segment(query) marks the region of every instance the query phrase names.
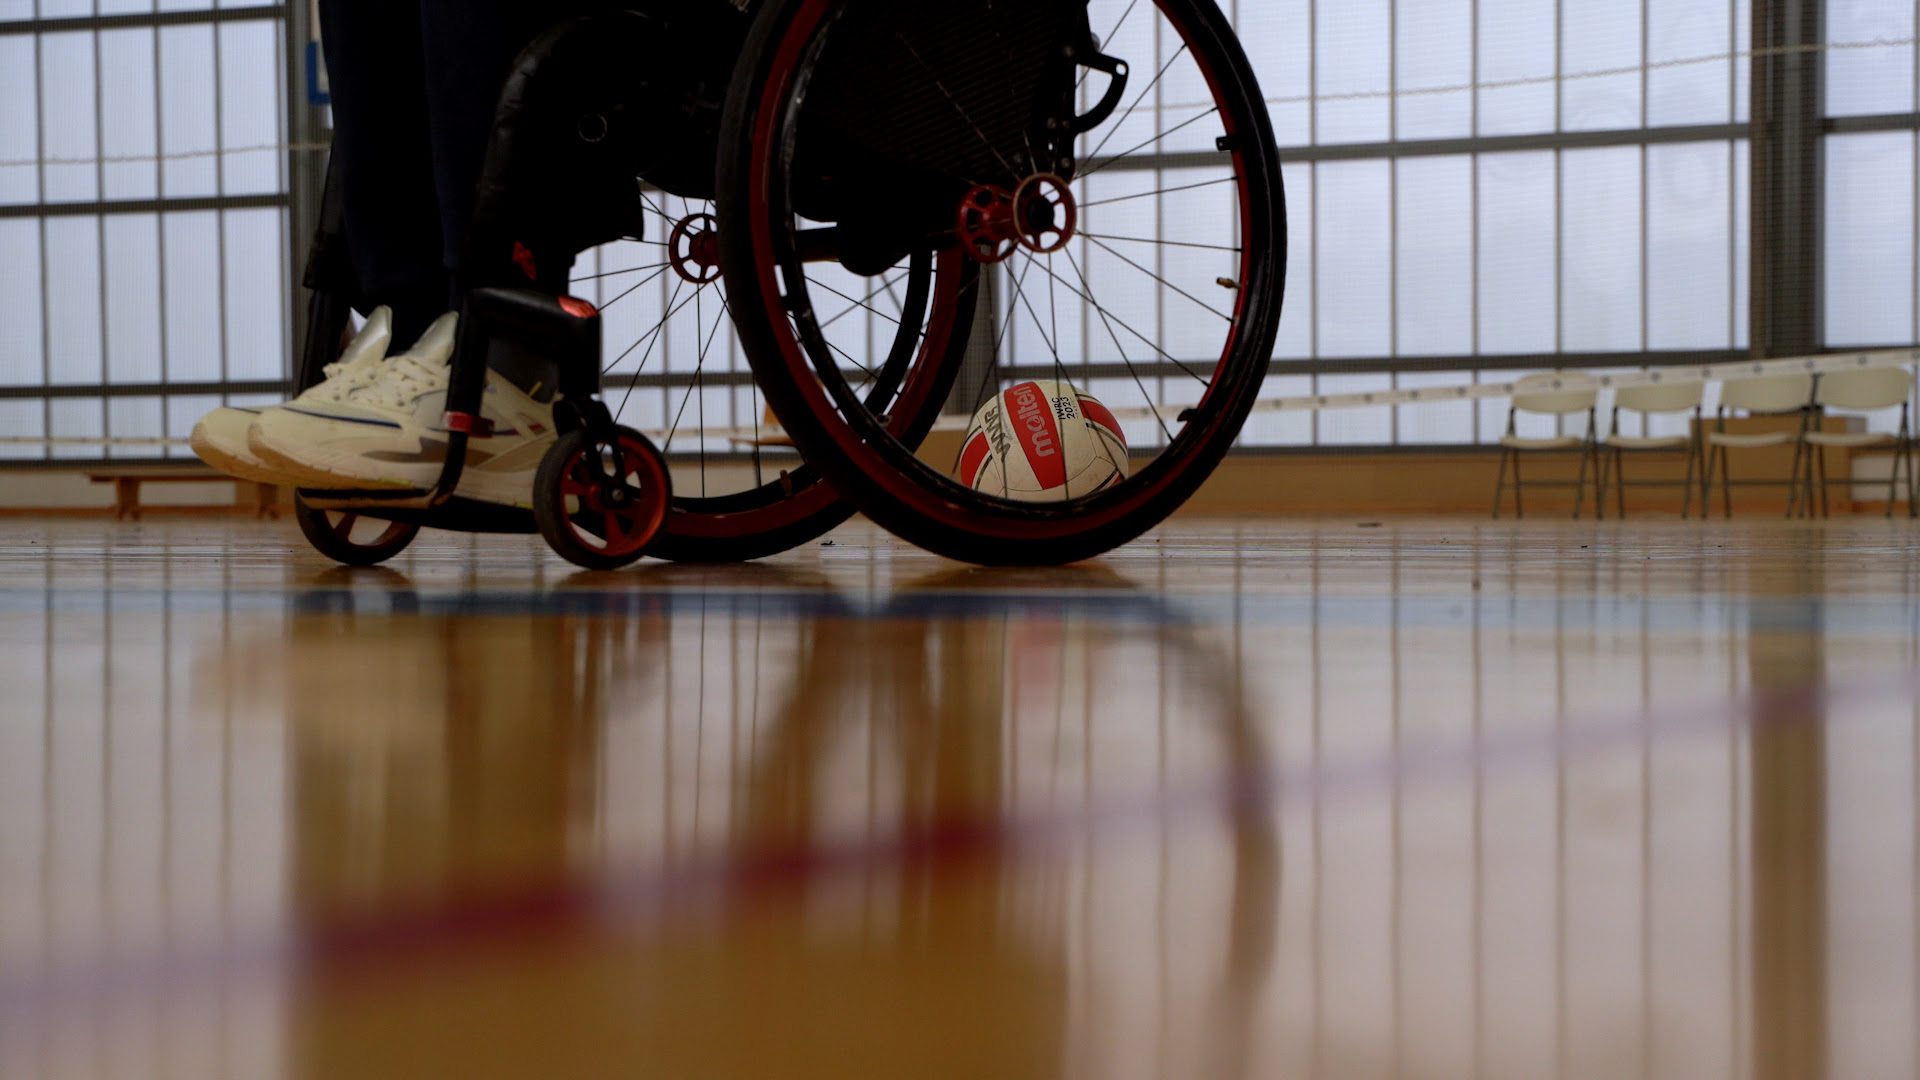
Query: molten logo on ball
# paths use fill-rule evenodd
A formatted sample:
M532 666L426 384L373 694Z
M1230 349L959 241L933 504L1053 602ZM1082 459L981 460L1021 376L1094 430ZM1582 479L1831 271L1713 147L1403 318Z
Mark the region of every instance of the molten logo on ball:
M1126 442L1114 415L1096 399L1063 382L1028 381L1003 390L976 413L963 445L959 473L961 482L988 494L1024 501L1065 501L1093 494L1125 479L1127 466Z

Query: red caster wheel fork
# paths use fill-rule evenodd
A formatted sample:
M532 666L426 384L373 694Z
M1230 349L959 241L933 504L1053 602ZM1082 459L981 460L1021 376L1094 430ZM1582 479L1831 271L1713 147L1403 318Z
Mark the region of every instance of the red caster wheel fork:
M614 438L597 436L582 428L562 436L548 452L537 473L534 490L534 512L541 534L559 555L576 565L595 570L617 569L640 559L664 527L672 501L671 483L664 457L650 441L632 429L616 428Z

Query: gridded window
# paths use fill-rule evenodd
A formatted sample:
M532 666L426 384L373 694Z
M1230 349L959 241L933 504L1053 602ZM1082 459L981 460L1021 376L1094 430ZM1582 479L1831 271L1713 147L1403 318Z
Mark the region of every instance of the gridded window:
M71 440L55 446L9 447L7 457L100 457L159 453L150 440L180 440L207 403L279 387L288 369L286 106L282 9L271 6L117 0L0 0L0 243L10 255L0 267L0 435Z

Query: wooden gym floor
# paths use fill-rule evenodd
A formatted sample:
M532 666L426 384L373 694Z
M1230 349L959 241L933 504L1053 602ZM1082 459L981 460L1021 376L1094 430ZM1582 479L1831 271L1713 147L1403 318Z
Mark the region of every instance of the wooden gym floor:
M1920 1074L1920 533L1909 522L1184 521L1093 564L1057 570L984 572L934 560L861 526L765 565L575 574L531 541L430 535L388 569L350 572L324 565L287 525L157 518L142 524L11 519L0 528L0 1077L899 1078L1888 1078Z

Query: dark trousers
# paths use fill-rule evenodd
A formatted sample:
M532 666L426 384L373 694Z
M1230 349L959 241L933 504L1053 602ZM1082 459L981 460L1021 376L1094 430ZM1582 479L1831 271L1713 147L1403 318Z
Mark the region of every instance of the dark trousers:
M365 299L394 307L396 347L409 346L433 319L452 308L464 233L474 210L475 196L499 93L517 55L537 34L560 17L558 6L537 0L319 0L335 127L333 149L339 160L347 242Z

